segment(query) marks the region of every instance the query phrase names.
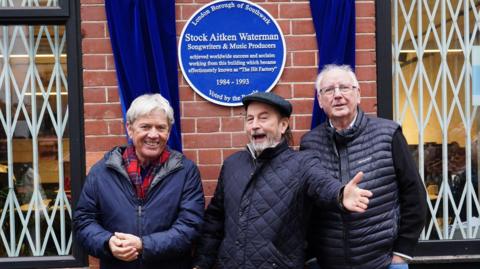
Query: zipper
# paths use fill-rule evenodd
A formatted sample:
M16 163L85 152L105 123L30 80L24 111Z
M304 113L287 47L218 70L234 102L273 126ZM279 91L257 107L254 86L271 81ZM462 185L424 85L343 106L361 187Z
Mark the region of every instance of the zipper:
M142 217L143 209L142 207L143 203L141 199L138 199L137 212L137 235L140 239L141 241L142 235ZM137 260L140 265L141 268L142 266L142 259L141 255L143 254L139 254L139 256ZM143 253L143 250L142 251Z

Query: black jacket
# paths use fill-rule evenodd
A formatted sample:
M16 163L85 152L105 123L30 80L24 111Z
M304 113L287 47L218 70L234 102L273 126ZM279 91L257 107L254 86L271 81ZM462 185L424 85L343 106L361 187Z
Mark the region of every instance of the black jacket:
M225 160L214 196L206 211L205 220L194 264L203 269L209 269L216 263L218 268L266 269L277 268L302 268L304 263L306 243L305 237L312 201L319 205L323 205L338 209L337 197L342 186L341 183L332 179L328 180L325 172L320 165L319 160L306 152L297 152L289 148L287 143L283 142L276 147L264 150L257 159L248 151L237 152Z
M370 118L360 111L352 128L338 132L326 122L305 135L301 142L301 149L315 150L329 173L340 182L347 183L359 170L365 173L359 186L373 192L367 211L362 214L344 214L333 211L318 209L313 212L311 232L309 236L316 256L323 269L361 269L386 269L391 262L393 252L398 252L405 255L412 256L414 248L424 224L426 213L426 192L404 139L402 145L397 145L395 141L402 137L400 126L392 121L376 118Z

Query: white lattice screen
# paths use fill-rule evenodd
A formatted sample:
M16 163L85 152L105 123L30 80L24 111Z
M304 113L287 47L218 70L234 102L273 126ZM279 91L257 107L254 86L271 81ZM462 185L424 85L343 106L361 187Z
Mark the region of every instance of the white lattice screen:
M394 119L400 123L419 165L419 170L429 193L428 205L430 213L421 239L426 240L467 239L480 238L480 226L479 183L478 176L479 166L480 112L478 106L472 106L472 47L480 45L480 0L444 0L440 1L414 0L393 0L392 5L392 32L394 107Z

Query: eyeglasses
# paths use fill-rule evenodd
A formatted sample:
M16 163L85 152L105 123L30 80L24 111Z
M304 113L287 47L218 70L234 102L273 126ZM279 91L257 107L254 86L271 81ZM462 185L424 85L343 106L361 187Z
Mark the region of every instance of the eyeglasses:
M350 92L354 89L358 89L360 87L354 86L338 85L340 86L333 86L324 88L319 91L322 95L327 96L332 96L335 92L338 89L341 94L345 94Z

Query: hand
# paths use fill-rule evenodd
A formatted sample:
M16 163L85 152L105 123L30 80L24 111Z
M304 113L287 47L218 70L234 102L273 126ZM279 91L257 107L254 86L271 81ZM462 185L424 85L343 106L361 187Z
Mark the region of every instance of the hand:
M404 260L405 259L397 255L393 255L392 260L391 264L392 262L392 264L401 263L406 263L406 261Z
M345 187L343 191L343 201L342 201L344 208L350 211L355 212L363 213L367 209L369 201L369 197L373 195L369 190L360 189L357 185L363 177L363 172L358 172L355 176Z
M129 246L125 246L121 243L123 242L118 237L114 235L109 240L109 247L114 257L120 260L129 262L130 261L136 260L138 257L138 252L135 247Z
M132 247L136 249L138 253L141 253L143 248L143 246L142 242L140 238L134 235L125 233L115 232L115 237L117 237L117 239L121 240L123 246L125 246Z

